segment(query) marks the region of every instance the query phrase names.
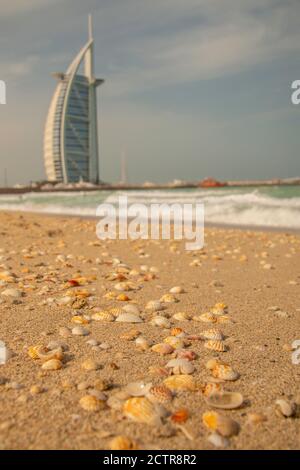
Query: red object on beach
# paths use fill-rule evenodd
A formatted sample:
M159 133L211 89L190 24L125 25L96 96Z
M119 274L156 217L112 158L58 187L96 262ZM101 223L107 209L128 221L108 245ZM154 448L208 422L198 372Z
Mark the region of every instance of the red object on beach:
M78 281L74 279L70 279L72 280L68 280L68 284L69 283L71 287L78 287L80 285Z
M200 187L205 188L223 187L226 186L226 183L220 182L214 179L214 178L209 177L207 178L206 178L202 181L199 184Z

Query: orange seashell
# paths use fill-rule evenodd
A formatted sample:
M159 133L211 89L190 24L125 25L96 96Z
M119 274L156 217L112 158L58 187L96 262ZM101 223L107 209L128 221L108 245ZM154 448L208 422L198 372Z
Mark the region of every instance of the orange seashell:
M182 409L177 411L173 414L172 413L171 420L175 423L182 423L186 422L189 416L189 414L187 410L186 409Z
M123 294L119 294L116 298L116 300L121 301L129 301L130 299L126 294L122 293Z
M71 320L72 323L81 324L88 324L89 322L89 320L88 320L82 316L78 315L76 315L72 317Z
M174 375L167 377L164 381L165 386L173 390L191 391L195 391L197 387L196 383L194 379L191 375L183 374L177 374L179 375Z
M157 425L161 425L161 418L155 407L153 403L150 402L147 398L143 397L134 397L126 400L123 406L123 411L125 416L134 421L147 424Z
M178 327L173 327L175 328L172 328L170 332L172 336L176 336L181 334L182 332L183 334L183 329Z
M71 279L67 281L70 286L72 287L76 287L80 285L78 281L75 279Z
M151 347L151 350L160 354L163 355L171 354L174 350L173 346L169 345L171 344L163 343L159 343L154 345Z

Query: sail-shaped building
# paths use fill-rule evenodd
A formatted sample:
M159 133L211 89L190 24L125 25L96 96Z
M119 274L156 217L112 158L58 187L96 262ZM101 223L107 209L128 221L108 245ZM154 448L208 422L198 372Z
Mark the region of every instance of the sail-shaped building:
M49 109L45 127L44 144L44 159L47 178L50 181L69 183L82 181L95 183L99 182L98 140L97 123L97 103L96 88L105 81L94 77L94 43L92 31L92 20L90 15L89 20L89 40L74 59L65 73L55 73L54 75L58 81Z

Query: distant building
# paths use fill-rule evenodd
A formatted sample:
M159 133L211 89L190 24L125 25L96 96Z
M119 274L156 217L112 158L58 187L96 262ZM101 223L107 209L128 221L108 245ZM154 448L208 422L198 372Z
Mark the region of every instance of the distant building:
M67 183L82 181L94 183L99 183L98 141L97 122L97 107L96 88L105 81L94 77L94 42L92 34L92 20L89 16L89 39L70 65L66 73L57 73L53 75L59 80L50 105L46 122L44 141L44 158L47 180ZM82 66L83 71L79 72Z

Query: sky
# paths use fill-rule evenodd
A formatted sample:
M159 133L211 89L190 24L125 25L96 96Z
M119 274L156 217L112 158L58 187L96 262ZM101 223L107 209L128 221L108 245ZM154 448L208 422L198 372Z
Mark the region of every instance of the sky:
M300 0L33 0L0 0L0 80L5 80L7 91L7 104L0 107L0 187L4 183L5 168L9 185L45 179L43 160L43 132L48 108L56 83L50 72L64 71L87 40L87 16L93 13L95 48L95 70L98 77L105 79L105 84L98 89L100 161L101 180L114 182L120 179L121 154L126 155L128 180L132 183L147 181L166 182L174 179L199 180L209 175L222 180L268 178L300 176L300 107L291 103L291 83L300 78Z

